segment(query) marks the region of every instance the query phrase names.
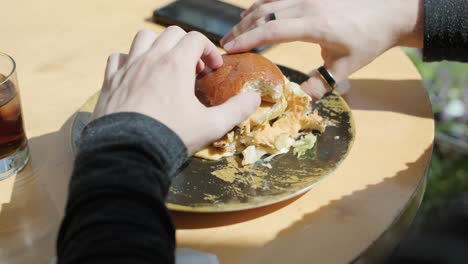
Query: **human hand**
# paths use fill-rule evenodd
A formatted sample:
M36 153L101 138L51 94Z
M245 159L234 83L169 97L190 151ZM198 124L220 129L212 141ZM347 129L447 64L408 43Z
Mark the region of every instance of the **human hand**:
M321 54L324 61L324 65L333 75L337 82L343 81L351 74L369 63L381 54L395 45L422 46L422 24L421 19L422 5L421 0L358 0L352 1L326 0L259 0L242 14L242 20L220 41L228 53L244 52L265 44L294 41L298 40L316 43L321 46ZM315 71L309 80L302 84L302 88L313 97L320 98L327 92L328 87ZM269 22L269 16L274 12L276 19Z
M215 140L220 138L236 125L248 118L260 104L260 96L255 93L245 93L237 95L221 105L208 108L201 104L195 95L194 87L197 74L207 67L213 69L220 67L224 63L217 48L204 36L196 31L187 33L178 27L170 27L158 36L154 32L146 30L139 32L134 39L129 54L113 54L108 58L103 87L94 114L95 119L104 115L119 112L135 112L143 114L158 120L173 130L180 137L187 147L189 155Z

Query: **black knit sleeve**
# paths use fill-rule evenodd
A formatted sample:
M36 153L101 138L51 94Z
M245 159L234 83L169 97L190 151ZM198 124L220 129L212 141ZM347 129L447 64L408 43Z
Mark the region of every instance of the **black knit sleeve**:
M57 245L58 263L174 263L175 231L169 214L164 203L171 181L180 165L185 161L187 154L185 146L175 133L157 121L144 115L133 113L120 113L103 117L94 121L85 128L70 183L69 196L64 219L60 229Z
M424 5L424 46L423 55L425 61L451 60L468 62L468 0L425 0Z

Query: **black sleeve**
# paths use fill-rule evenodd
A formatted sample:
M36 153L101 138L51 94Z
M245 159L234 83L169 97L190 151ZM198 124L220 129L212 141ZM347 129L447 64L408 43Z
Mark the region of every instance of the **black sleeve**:
M65 217L60 228L57 245L58 263L174 263L175 231L169 214L164 203L172 178L178 168L186 159L187 153L183 142L169 129L155 120L146 116L134 113L119 113L100 118L94 121L85 128L69 186L69 196L65 212Z
M453 60L457 61L468 62L468 0L425 0L424 5L424 46L423 53L424 61Z

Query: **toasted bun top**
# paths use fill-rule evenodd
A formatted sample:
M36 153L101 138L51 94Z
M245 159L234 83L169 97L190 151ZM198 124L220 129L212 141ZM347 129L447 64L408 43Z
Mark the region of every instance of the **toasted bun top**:
M215 106L223 103L233 96L237 95L244 90L253 90L261 92L263 100L271 102L277 101L271 96L273 92L268 90L275 88L283 89L284 83L284 78L282 73L276 65L264 57L253 53L240 53L242 54L223 55L223 66L207 74L196 81L196 94L200 101L207 106Z

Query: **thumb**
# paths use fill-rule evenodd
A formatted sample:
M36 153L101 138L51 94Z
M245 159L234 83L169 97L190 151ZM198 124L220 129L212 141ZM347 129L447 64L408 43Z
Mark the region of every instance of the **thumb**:
M348 58L344 57L335 61L325 62L324 66L333 77L335 80L338 86L336 89L338 93L346 92L349 88L349 83L346 79L349 74L349 64ZM322 78L320 73L316 69L309 74L310 78L306 81L301 84L302 89L308 94L314 98L319 99L323 97L326 93L331 91L331 88L326 81Z
M259 106L261 102L260 95L255 92L245 92L231 98L227 101L219 106L211 107L209 111L213 114L217 123L217 132L219 133L218 137L222 136L232 129L232 128L246 120L249 116L253 114Z

